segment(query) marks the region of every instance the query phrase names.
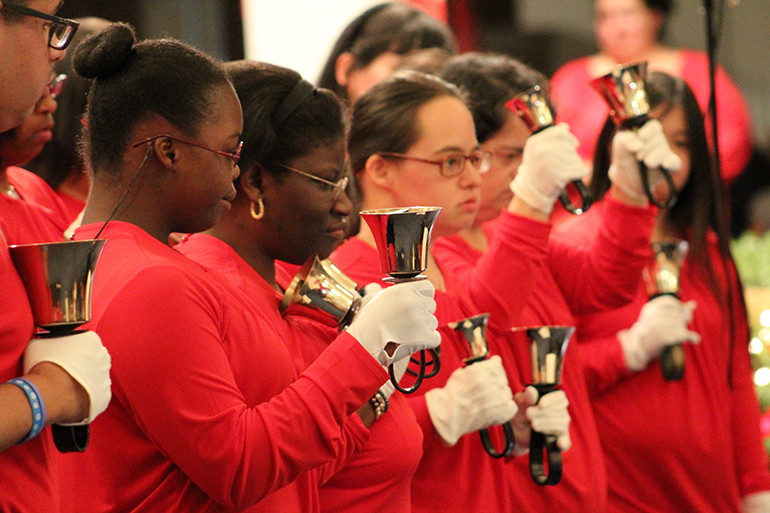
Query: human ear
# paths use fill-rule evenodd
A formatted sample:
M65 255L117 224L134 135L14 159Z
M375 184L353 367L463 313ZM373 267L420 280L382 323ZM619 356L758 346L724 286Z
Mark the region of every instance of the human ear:
M262 178L264 171L261 165L257 164L251 166L242 168L241 173L238 179L244 194L251 202L255 202L263 197L262 186Z
M178 157L173 140L164 137L160 137L151 142L151 149L155 154L157 158L167 169L177 170Z
M366 175L367 180L383 188L390 188L395 180L397 166L391 160L376 154L368 158L361 172Z
M335 81L342 87L346 87L348 84L348 78L353 65L355 61L355 58L351 52L345 52L339 55L335 63Z

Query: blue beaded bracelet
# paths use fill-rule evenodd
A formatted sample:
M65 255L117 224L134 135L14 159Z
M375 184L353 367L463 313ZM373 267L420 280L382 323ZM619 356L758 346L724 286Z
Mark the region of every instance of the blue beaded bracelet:
M14 378L5 383L13 384L21 388L27 396L32 410L33 425L30 431L25 438L16 443L18 444L24 443L40 434L45 426L46 416L44 401L40 392L32 382L25 378Z

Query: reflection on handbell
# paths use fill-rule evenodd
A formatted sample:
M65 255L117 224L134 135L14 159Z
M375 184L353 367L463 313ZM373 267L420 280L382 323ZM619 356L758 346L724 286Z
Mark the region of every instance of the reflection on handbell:
M555 390L561 382L561 373L568 342L576 328L569 326L534 326L536 327L513 328L514 335L522 338L521 342L529 345L531 355L533 379L532 384L538 391L541 397ZM532 430L530 445L529 463L531 476L538 485L555 485L561 480L562 472L562 458L556 436L543 434ZM548 458L548 472L546 473L544 462L544 451Z
M36 327L48 333L39 333L38 336L64 336L72 334L91 319L91 294L94 272L106 239L71 241L10 246L9 252L24 285L31 306ZM58 450L63 453L85 451L89 440L89 425L67 426L52 425L53 439Z
M330 315L336 322L342 331L350 324L360 308L362 298L357 289L357 284L347 276L328 259L322 261L317 256L311 258L303 265L286 290L280 306L280 312L285 312L291 304L296 303L322 311Z
M106 239L69 241L11 246L9 250L15 266L24 284L32 308L35 324L40 329L59 335L66 335L91 319L91 290L94 271Z
M681 269L689 249L688 242L684 240L659 242L652 244L653 256L647 267L643 269L643 277L647 290L648 295L650 299L666 294L678 297L680 289L680 279ZM664 379L671 381L683 379L685 366L685 357L683 345L680 343L667 346L661 353L659 359Z
M448 323L448 327L462 334L467 344L469 356L463 359L463 363L467 366L487 359L489 354L486 331L489 316L488 312L455 322ZM511 455L515 447L515 438L512 423L509 421L502 424L504 435L504 447L501 452L496 449L486 428L479 431L483 447L488 454L494 458L503 458Z
M650 108L645 86L647 73L647 62L638 63L618 66L609 73L593 80L589 83L592 88L598 92L610 107L610 115L617 127L632 128L640 126L647 120Z
M427 262L428 250L432 228L441 210L441 207L416 207L393 208L362 211L361 215L371 230L377 246L382 272L388 275L393 281L413 279L427 269Z
M533 134L537 133L554 125L555 121L554 111L545 92L541 87L537 85L517 95L504 105L521 118ZM592 196L587 186L580 180L574 180L572 183L581 197L582 207L576 207L572 202L566 190L560 192L560 200L565 209L571 213L578 215L587 211L592 203Z

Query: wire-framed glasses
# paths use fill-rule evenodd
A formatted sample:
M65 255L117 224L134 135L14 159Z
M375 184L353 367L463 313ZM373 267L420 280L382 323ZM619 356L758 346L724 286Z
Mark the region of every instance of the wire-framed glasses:
M426 159L398 153L386 152L378 152L380 156L421 162L439 166L441 175L445 177L451 177L459 175L464 171L466 160L478 173L484 173L489 170L491 162L491 153L480 150L476 150L467 155L456 153L448 154L440 159L434 160Z
M349 182L349 176L343 176L339 181L335 182L330 181L306 172L282 164L278 164L278 166L311 179L327 185L332 188L332 201L335 202L346 188Z
M46 20L50 22L48 43L49 47L58 50L65 50L70 43L79 26L79 22L73 20L51 15L10 2L3 2L2 8L7 8L19 14Z
M143 140L132 145L135 148L147 143L149 143L159 138L167 138L205 150L222 155L232 160L234 168L238 164L243 144L243 140L239 142L236 152L232 153L211 149L193 142L189 141L165 134L160 134Z

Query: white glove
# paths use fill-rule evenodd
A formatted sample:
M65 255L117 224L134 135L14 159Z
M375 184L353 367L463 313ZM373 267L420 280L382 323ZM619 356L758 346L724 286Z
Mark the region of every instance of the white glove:
M527 386L524 391L517 393L515 397L519 410L513 421L516 444L513 454L520 455L529 452L529 446L532 430L545 434L557 436L557 444L562 451L568 450L571 446L571 441L569 433L569 427L571 420L568 410L569 403L564 391L556 390L547 394L540 398L537 390L531 386Z
M518 409L514 401L500 356L493 356L489 359L456 369L452 374L444 387L431 390L425 393L426 404L432 423L444 442L451 446L455 445L461 436L494 425L502 424L512 419Z
M525 144L521 163L516 176L510 185L512 192L532 207L546 214L550 214L557 198L570 181L582 179L590 173L577 153L578 139L570 133L568 125L562 123L535 134L528 138Z
M383 288L380 284L373 282L363 287L362 294L361 309L376 296Z
M620 342L628 368L633 371L639 371L645 368L651 360L658 356L664 347L687 341L694 343L699 343L701 339L699 334L687 329L687 324L692 321L693 312L696 306L694 301L683 303L675 297L670 295L662 295L646 303L642 309L637 322L629 329L618 332L617 337Z
M770 513L770 491L763 491L765 492L760 492L749 494L743 497L742 502L742 513Z
M39 362L51 362L62 368L85 389L89 397L90 404L89 415L80 422L66 425L80 425L92 422L94 418L105 410L111 398L111 383L109 372L111 365L111 359L109 354L102 344L98 335L92 331L87 331L80 333L60 337L44 338L33 338L29 343L24 354L24 375Z
M644 162L648 169L649 184L651 190L663 178L658 168L662 167L671 172L678 171L681 167L681 160L677 154L672 151L664 134L662 125L657 119L650 119L638 131L624 130L617 132L613 139L612 148L612 162L608 172L611 182L629 196L639 199L646 199L646 194L642 184L639 162Z
M433 285L427 280L399 284L382 290L366 303L348 328L348 332L359 341L368 352L383 365L387 366L404 358L419 350L434 348L438 346L441 340L440 335L436 330L438 325L437 319L433 314L436 308ZM390 343L397 345L391 357L386 350L386 346Z

